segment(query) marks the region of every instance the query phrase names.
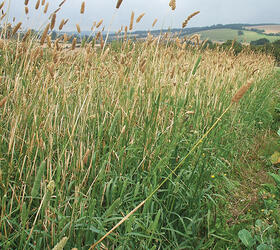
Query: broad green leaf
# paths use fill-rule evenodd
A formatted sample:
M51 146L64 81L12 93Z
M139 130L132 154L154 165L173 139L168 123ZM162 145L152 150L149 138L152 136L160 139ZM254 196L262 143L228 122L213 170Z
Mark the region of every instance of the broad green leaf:
M272 248L266 244L262 244L264 243L260 244L257 248L257 250L271 250Z
M278 152L276 151L270 158L271 163L275 165L280 163L280 152Z
M280 186L280 175L279 175L272 173L268 173L274 180L276 183L279 188Z
M252 247L255 243L255 239L254 239L249 231L245 229L243 229L239 231L238 234L239 237L243 244L247 247Z

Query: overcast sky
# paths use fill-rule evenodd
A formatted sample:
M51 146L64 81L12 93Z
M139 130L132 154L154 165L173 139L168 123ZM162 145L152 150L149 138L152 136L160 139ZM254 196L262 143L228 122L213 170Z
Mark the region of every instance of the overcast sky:
M62 8L57 14L57 23L56 30L61 19L69 18L69 22L65 26L64 31L68 31L75 30L75 25L78 23L84 31L89 30L93 22L104 18L105 30L112 24L110 30L118 30L121 26L129 25L130 15L133 10L136 17L144 11L145 15L140 23L136 24L134 30L139 30L150 29L155 18L159 20L155 27L156 29L167 28L176 28L180 27L185 18L194 11L201 11L201 13L189 22L189 27L206 26L215 24L242 23L276 23L280 24L280 0L177 0L177 7L175 11L172 11L169 6L169 0L124 0L119 10L115 8L117 0L85 0L86 7L83 15L80 14L80 7L83 0L66 0ZM10 0L9 17L11 21L15 17L15 23L22 21L25 27L34 28L38 29L47 23L50 13L57 9L62 0L49 0L49 9L47 14L43 14L44 6L40 6L39 10L35 10L35 5L38 0L29 0L29 13L27 16L24 11L24 0ZM6 3L6 9L8 8Z

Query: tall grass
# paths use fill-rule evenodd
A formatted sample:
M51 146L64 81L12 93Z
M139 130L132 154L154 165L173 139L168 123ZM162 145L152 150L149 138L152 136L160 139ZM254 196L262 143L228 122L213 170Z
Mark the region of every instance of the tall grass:
M45 45L49 28L40 39L30 36L23 42L15 32L13 38L7 39L8 30L2 31L0 45L2 75L0 86L0 189L1 222L0 248L34 248L38 249L51 248L60 244L81 249L88 248L147 197L170 174L199 138L201 138L228 106L237 90L251 78L252 85L243 98L227 112L225 117L203 143L143 207L136 212L112 234L101 243L100 248L132 249L136 246L145 249L177 249L208 248L214 241L210 229L215 226L215 205L216 189L210 178L221 171L229 171L219 167L220 162L225 160L234 164L238 159L242 148L259 129L269 109L270 98L276 86L276 82L270 80L274 72L274 62L270 57L245 51L236 56L232 51L202 49L188 45L179 39L175 42L149 36L142 42L124 40L106 45L104 51L87 43L81 48L65 49L59 41L50 41Z

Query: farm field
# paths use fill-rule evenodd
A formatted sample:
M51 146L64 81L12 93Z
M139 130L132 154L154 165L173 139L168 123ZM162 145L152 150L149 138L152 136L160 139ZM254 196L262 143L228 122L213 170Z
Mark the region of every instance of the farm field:
M280 91L280 73L272 56L246 49L236 54L233 48L227 49L217 46L212 49L198 42L194 45L169 33L156 37L149 34L143 41L130 40L126 29L121 39L108 43L102 32L103 27L95 23L94 30L96 35L90 40L82 39L79 45L75 36L70 43L67 34L51 40L52 31L55 26L56 13L52 13L49 23L45 25L40 34L27 31L23 34L19 32L21 23L1 28L0 36L0 249L207 249L279 249L280 210ZM185 26L198 12L193 12L182 22ZM133 30L134 11L130 20L130 29ZM80 14L85 13L85 1L81 5ZM170 1L170 8L175 9L176 2ZM123 1L117 1L118 9ZM79 35L80 26L76 25Z
M247 30L254 29L264 30L264 33L269 34L273 33L272 34L280 33L280 25L258 25L256 26L249 26L245 27L245 28L249 29Z
M280 39L280 36L273 36L263 35L253 31L247 31L241 30L245 34L243 35L238 35L238 30L228 29L215 29L211 30L207 30L198 33L201 35L201 39L203 40L208 39L214 41L220 42L224 42L228 40L232 40L236 39L236 41L244 43L249 43L252 41L259 40L257 39L265 38L272 42Z

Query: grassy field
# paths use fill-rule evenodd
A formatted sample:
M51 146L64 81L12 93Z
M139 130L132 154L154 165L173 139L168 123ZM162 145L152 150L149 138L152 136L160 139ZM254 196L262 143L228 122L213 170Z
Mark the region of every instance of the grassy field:
M214 30L210 30L199 32L200 36L201 34L201 39L205 40L206 39L219 42L224 42L228 40L232 40L236 39L238 42L242 42L249 43L252 41L254 41L262 38L266 38L272 42L280 39L280 36L269 36L264 34L260 34L253 31L241 31L245 34L243 35L238 35L238 30L228 29L212 29Z
M162 42L159 37L148 36L145 41L138 42L125 39L109 44L103 44L104 38L98 34L91 43L84 42L78 50L74 39L70 49L66 49L57 41L51 41L46 31L41 37L30 35L20 39L14 26L12 32L2 29L0 44L1 65L0 94L0 249L7 249L136 249L236 249L247 248L276 249L280 247L279 233L280 227L279 207L280 187L277 152L280 144L280 133L279 129L280 113L279 73L272 57L247 51L235 55L232 50L224 51L220 48L213 50L190 46L178 38L175 42ZM101 47L95 47L95 43L101 43Z

